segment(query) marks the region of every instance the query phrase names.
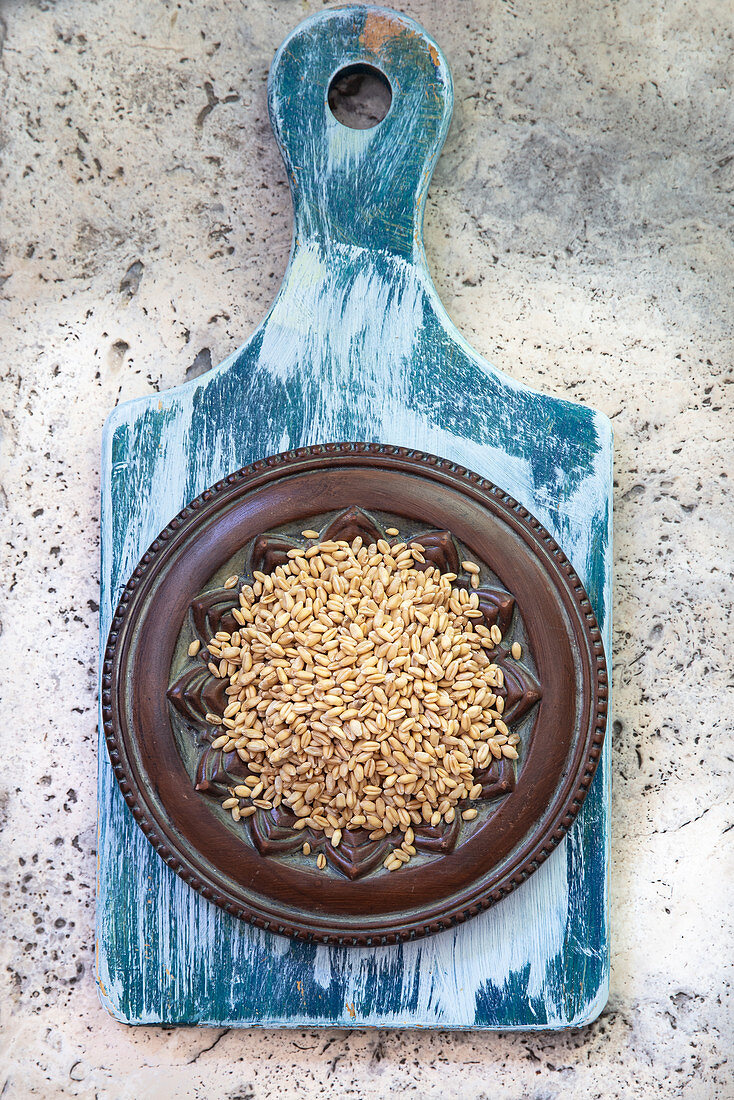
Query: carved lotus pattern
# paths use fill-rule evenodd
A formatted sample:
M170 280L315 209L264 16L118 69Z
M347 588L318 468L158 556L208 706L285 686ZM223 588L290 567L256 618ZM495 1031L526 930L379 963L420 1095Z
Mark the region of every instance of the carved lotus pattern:
M219 630L233 632L238 627L230 611L238 605L238 590L255 569L268 574L287 561L287 551L304 544L304 539L276 533L264 533L253 539L238 586L208 590L195 598L190 606L190 621L194 636L202 645L196 656L187 659L184 669L169 687L168 698L197 747L198 759L194 781L196 790L220 802L251 775L236 751L225 752L211 745L221 731L206 720L207 713L222 714L225 707L227 680L214 677L207 667L211 657L205 646ZM394 844L389 837L371 841L367 829L345 830L340 847L334 848L322 833L295 829L296 816L284 806L271 810L259 809L253 816L240 821L236 827L248 830L254 845L263 856L284 856L298 851L306 840L314 852L322 851L330 865L351 880L378 870ZM504 697L503 719L510 729L518 724L541 699L541 686L523 663L511 658L511 630L515 609L515 598L502 588L481 586L476 590L485 626L498 625L504 641L487 655L503 670L505 687L493 690ZM453 586L470 588L470 577L462 572L458 549L449 530L428 530L406 541L424 546L425 564L415 562L416 569L435 568L458 575ZM355 506L338 515L320 534L320 540L354 540L359 534L366 544L388 537L371 516ZM458 813L451 824L414 826L415 848L422 853L444 853L453 849L463 834L470 832ZM481 800L493 800L511 793L515 785L517 763L503 757L474 774L482 787Z

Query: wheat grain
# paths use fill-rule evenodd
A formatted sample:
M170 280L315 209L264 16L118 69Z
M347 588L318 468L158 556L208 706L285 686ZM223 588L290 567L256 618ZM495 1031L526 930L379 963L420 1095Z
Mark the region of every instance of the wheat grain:
M396 834L395 844L383 865L396 871L416 853L415 827L452 822L458 812L467 823L478 814L465 803L481 796L482 786L473 776L497 758L518 759L516 734L510 742L504 720L503 673L486 652L503 640L499 626L485 627L477 593L451 587L457 577L425 562L425 549L420 543L367 543L360 539L327 541L289 551L285 562L268 575L257 570L240 591L234 633L219 630L206 647L211 675L228 681L223 715L207 714L207 720L226 731L212 741L212 747L236 753L250 774L221 804L237 819L247 819L258 810L281 807L294 815L296 828L324 834L335 849L348 831L364 827L373 841ZM470 561L461 563L472 584L478 583L479 566ZM323 870L327 859L320 852L316 865ZM317 532L306 530L303 538L318 539Z

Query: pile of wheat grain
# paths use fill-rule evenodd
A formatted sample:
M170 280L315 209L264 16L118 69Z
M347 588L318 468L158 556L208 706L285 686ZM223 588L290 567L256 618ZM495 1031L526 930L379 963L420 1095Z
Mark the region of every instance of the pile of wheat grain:
M481 795L474 776L495 757L517 758L517 738L503 723L503 672L487 655L503 640L498 627L483 625L477 592L451 587L457 576L425 565L422 545L380 541L366 547L358 537L353 542L329 541L289 551L288 562L269 575L255 571L253 584L243 586L233 615L239 627L234 633L218 632L208 645L212 675L229 678L225 714L206 717L223 730L212 746L237 752L251 774L222 804L237 820L283 804L297 817L296 827L324 833L337 848L345 830L366 828L373 840L395 833L396 842L384 865L396 871L415 854L414 826L453 821L459 806ZM476 588L479 569L473 562L462 563ZM466 820L476 816L476 808L458 810ZM225 584L233 588L239 580L233 576ZM322 853L316 865L326 866Z

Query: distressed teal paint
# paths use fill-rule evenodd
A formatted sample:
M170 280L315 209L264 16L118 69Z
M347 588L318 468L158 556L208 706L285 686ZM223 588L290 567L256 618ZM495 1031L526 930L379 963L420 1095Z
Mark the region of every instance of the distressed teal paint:
M319 15L299 26L276 55L268 90L271 116L288 169L296 214L293 248L287 274L269 315L250 339L224 364L184 387L120 406L109 416L103 441L101 627L104 642L118 594L153 537L195 495L230 472L270 453L329 440L379 441L430 451L482 473L530 509L562 545L586 586L610 652L611 508L611 428L601 413L533 391L500 374L467 345L445 314L427 271L420 232L428 183L450 121L452 97L450 74L439 50L415 23L382 9L352 7ZM581 814L565 842L522 887L498 906L460 927L413 944L375 949L336 949L294 942L248 927L206 902L167 869L134 824L114 781L103 742L99 758L98 980L103 1001L121 1020L138 1023L463 1027L513 1029L569 1026L593 1019L605 1002L608 979L607 879L609 828L609 744ZM391 79L394 100L386 119L371 131L350 131L333 120L325 100L330 78L340 67L359 61L375 64Z
M309 31L303 23L279 48L270 74L269 105L274 132L281 147L289 175L294 205L296 239L316 239L327 245L366 246L373 250L388 250L408 259L422 258L421 228L428 184L450 122L452 106L452 78L442 57L426 48L426 36L410 32L394 36L376 8L367 19L364 7L324 13ZM394 89L393 103L384 123L370 130L351 130L338 123L327 107L329 78L344 66L375 59ZM382 43L377 59L368 48ZM377 180L380 194L374 194Z

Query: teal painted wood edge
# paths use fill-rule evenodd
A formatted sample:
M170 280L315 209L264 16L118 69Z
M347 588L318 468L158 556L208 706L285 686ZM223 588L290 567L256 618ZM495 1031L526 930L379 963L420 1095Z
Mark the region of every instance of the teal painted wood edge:
M452 93L448 67L436 44L413 22L384 9L355 7L318 14L297 28L276 54L269 84L270 115L288 168L296 215L292 254L282 287L267 317L241 349L207 375L175 390L124 404L110 414L103 436L102 479L101 638L103 645L118 595L151 540L188 501L226 474L271 453L318 442L350 439L416 447L473 469L502 487L537 517L568 555L588 592L610 653L612 433L608 419L595 411L537 393L494 370L465 342L446 315L428 274L420 233L427 186L450 121ZM118 1019L132 1023L195 1023L210 1026L401 1026L518 1029L576 1027L596 1018L608 989L609 739L590 793L567 840L516 893L467 924L414 944L378 949L336 949L296 943L237 922L186 887L159 859L134 822L113 779L103 742L99 754L98 982L103 1003ZM378 65L392 82L394 102L386 119L372 131L349 131L330 116L325 91L335 70L356 60Z

